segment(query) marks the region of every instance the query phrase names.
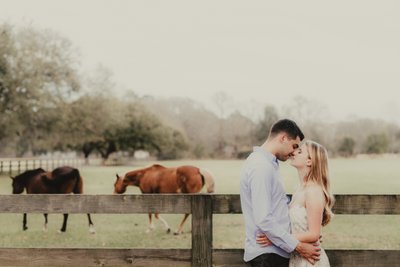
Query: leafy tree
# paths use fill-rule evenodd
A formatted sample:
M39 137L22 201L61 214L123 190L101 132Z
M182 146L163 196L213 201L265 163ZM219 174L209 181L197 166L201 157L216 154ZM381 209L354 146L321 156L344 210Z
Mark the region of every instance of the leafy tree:
M117 138L114 128L110 130L106 130L103 134L103 140L95 142L95 147L96 149L100 154L103 160L103 164L104 164L111 154L118 151L118 147Z
M125 113L127 113L127 104L120 100L109 95L90 95L86 94L70 104L67 112L67 118L63 128L64 142L69 147L83 153L87 162L90 154L96 152L100 154L104 161L108 159L109 155L117 151L121 148L120 143L120 135L121 129L126 128L128 123Z
M123 150L127 150L132 152L139 149L147 150L152 151L159 151L161 150L159 142L160 142L162 135L159 134L162 127L163 127L160 121L153 115L146 112L141 111L130 108L131 109L129 113L125 115L126 117L126 125L120 127L117 131L116 135L118 139L118 142Z
M388 137L384 134L373 134L368 136L366 141L365 144L365 152L369 154L379 154L387 152L389 144Z
M11 68L8 58L10 54L14 53L13 42L11 28L9 25L2 25L0 28L0 92L0 110L1 114L0 119L0 140L4 140L8 136L10 135L13 118L13 114L10 109L9 104L9 85L11 77L9 73Z
M186 98L166 98L168 99L149 97L140 98L140 101L146 109L159 119L163 124L180 132L188 143L189 148L188 149L189 153L197 157L209 157L218 146L219 136L219 118L212 112L204 108L204 106L193 100Z
M77 60L70 42L50 31L38 31L29 26L21 29L15 29L7 25L0 25L1 42L0 49L0 110L4 116L1 120L2 126L9 128L7 135L10 140L16 144L17 155L21 155L28 151L39 151L53 147L56 142L53 131L58 127L57 119L60 115L60 107L65 99L78 90L80 85L76 69Z
M226 125L225 130L225 139L230 150L227 150L225 154L226 157L237 157L238 153L245 151L249 151L254 144L254 132L256 124L248 118L244 116L239 112L235 111L226 119L225 124Z
M351 156L353 155L354 151L355 142L353 138L349 137L345 137L340 141L338 149L339 154L346 157Z
M121 149L130 151L132 152L139 149L143 149L155 152L158 157L164 159L173 159L181 157L183 152L189 148L182 134L178 131L164 125L161 122L157 117L147 112L142 107L140 110L136 108L128 107L129 112L127 115L127 122L126 126L121 127L117 133L118 142Z
M188 145L185 140L183 136L179 131L169 128L164 128L162 137L162 141L160 145L160 149L158 153L157 154L158 158L163 159L175 159L182 158L184 154L184 152L188 149Z
M125 103L112 95L112 91L116 89L112 77L112 73L106 68L100 65L92 73L88 74L82 82L82 93L79 98L68 103L64 110L65 119L60 131L59 135L63 136L63 143L72 149L83 152L87 164L90 153L98 152L105 161L110 154L118 150L118 141L116 135L117 130L124 124Z
M400 129L396 129L398 130L394 133L394 137L393 152L396 153L400 153Z
M201 144L196 144L193 149L192 152L196 159L197 158L202 158L204 157L206 153L205 152L205 147Z

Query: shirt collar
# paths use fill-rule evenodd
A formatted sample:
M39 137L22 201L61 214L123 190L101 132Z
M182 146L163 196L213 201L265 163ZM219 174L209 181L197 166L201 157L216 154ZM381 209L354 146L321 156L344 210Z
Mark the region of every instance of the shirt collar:
M267 159L271 162L272 162L275 167L277 168L279 167L279 163L277 157L268 151L263 148L259 146L254 146L253 149L254 152L258 152L260 153Z

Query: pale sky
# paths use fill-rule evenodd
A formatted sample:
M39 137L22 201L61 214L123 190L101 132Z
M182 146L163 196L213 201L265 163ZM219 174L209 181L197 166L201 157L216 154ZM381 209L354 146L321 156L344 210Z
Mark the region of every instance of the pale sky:
M351 117L381 118L400 124L400 1L257 1L217 0L187 1L165 0L161 1L103 0L0 0L0 21L20 25L30 24L39 29L51 29L70 40L80 51L83 70L94 69L96 65L102 64L113 72L115 82L122 87L133 91L140 96L144 95L189 97L210 106L214 95L220 91L226 92L237 106L244 109L261 108L266 104L273 104L279 109L291 102L294 97L304 96L327 107L333 119L345 119Z

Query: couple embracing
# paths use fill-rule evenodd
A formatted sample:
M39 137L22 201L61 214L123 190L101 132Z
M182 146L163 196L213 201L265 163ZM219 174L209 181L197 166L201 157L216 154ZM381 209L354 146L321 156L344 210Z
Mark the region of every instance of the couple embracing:
M304 135L295 122L287 119L277 121L272 127L267 139L260 147L255 147L247 159L242 170L240 185L240 196L242 209L245 221L246 234L244 260L254 267L306 267L310 266L329 267L329 261L324 251L320 246L321 227L328 224L333 215L332 210L334 199L330 191L330 184L328 174L328 160L326 148L317 143L309 140L303 141ZM291 160L291 165L297 169L299 178L299 187L293 195L290 204L285 193L279 172L279 161L284 161Z

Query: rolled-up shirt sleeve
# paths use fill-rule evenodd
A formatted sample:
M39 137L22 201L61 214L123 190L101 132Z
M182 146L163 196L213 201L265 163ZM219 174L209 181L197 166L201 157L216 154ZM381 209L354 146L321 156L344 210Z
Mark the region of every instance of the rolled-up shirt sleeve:
M276 246L289 253L293 252L299 242L298 240L291 236L287 229L278 223L274 217L272 211L273 207L272 203L273 193L273 172L270 166L254 166L253 167L249 174L251 191L251 199L254 217L254 221L256 225L262 232L266 234L270 241Z

